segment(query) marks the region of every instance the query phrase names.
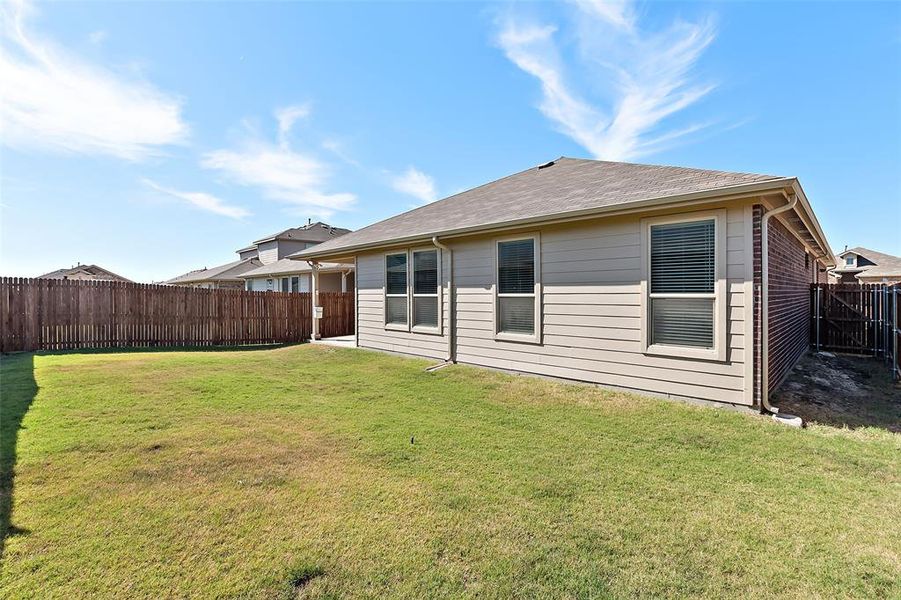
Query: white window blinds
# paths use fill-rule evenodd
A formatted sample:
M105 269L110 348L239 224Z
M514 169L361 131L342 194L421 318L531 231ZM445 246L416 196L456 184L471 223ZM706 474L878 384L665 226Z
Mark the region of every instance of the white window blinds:
M715 219L699 221L653 225L650 229L650 343L655 344L707 348L714 348L714 312L716 279L715 262Z

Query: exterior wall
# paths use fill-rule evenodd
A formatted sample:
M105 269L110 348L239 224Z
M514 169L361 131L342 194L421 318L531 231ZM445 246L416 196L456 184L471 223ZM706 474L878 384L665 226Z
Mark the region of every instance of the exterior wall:
M258 248L253 248L242 252L238 252L238 257L242 260L253 258L258 258Z
M341 292L341 273L329 272L327 273L320 273L319 279L320 291L327 292ZM348 292L352 290L352 288L348 288Z
M258 244L258 255L260 260L264 265L274 263L279 259L278 252L278 242L273 240L273 241Z
M291 254L298 252L313 244L303 241L281 240L277 242L277 253L278 259L284 258Z
M806 352L810 345L811 283L826 280L826 274L817 272L822 265L807 254L802 243L788 231L777 216L769 221L769 280L768 284L769 302L769 350L768 365L769 375L768 386L770 393L779 386L799 358ZM760 298L762 270L760 264L761 248L760 230L761 207L755 206L755 260L755 297ZM755 398L759 399L762 375L761 366L761 350L757 333L762 330L758 302L755 309L755 378Z
M441 300L442 306L441 323L441 334L424 333L386 329L384 322L384 287L385 283L384 262L384 252L367 253L358 256L356 276L358 305L357 319L358 343L361 347L411 354L441 360L448 358L448 294L449 286L448 277L449 263L446 253L439 251L441 255Z
M727 264L727 349L725 362L649 355L641 351L641 222L639 216L605 219L531 229L540 233L542 339L539 344L497 340L494 335L495 237L468 238L452 242L456 296L456 355L458 362L578 380L660 394L750 406L753 396L751 356L744 353L750 347L752 259L751 206L738 206L726 211L727 247L720 257ZM383 253L359 255L357 266L359 289L359 346L446 358L447 338L384 330ZM442 276L447 289L447 262L444 256ZM443 321L447 324L447 294Z

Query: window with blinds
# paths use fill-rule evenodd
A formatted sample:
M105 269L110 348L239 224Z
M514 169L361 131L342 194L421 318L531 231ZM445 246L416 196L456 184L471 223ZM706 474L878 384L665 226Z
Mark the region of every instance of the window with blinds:
M385 255L386 281L385 316L386 325L406 326L408 322L407 316L408 306L407 291L408 287L407 280L408 273L406 253Z
M413 327L437 328L439 321L438 254L437 250L413 251Z
M516 240L497 242L497 279L496 332L503 334L535 335L536 297L536 241L533 237Z
M709 349L714 347L714 307L716 298L715 241L715 219L653 225L650 229L650 290L649 343L662 345L692 347Z

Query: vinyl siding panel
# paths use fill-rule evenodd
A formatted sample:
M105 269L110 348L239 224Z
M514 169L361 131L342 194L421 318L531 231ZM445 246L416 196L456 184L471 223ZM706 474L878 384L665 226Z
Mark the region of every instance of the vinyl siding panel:
M745 281L750 277L744 207L728 209L726 246L720 257L726 261L727 291L727 361L719 362L646 355L641 352L640 285L641 274L640 219L635 217L541 228L542 312L542 344L533 344L496 340L494 336L494 239L487 237L454 244L454 264L457 287L457 358L459 362L574 379L649 392L739 404L750 404L745 366L745 321L747 314Z
M446 256L442 253L441 288L442 315L441 319L443 324L440 335L436 334L386 329L384 322L384 252L362 254L357 257L358 329L358 345L362 347L416 355L444 361L448 355L448 274L449 264Z

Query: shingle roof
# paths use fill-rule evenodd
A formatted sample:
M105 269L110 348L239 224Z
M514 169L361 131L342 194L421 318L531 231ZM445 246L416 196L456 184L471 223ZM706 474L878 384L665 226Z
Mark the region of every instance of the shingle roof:
M349 229L334 227L326 223L320 222L316 222L305 226L287 229L262 238L255 241L254 245L265 242L275 240L290 240L314 242L320 243L333 239L349 232Z
M862 247L856 247L839 253L840 258L852 253L863 257L874 263L874 265L865 265L853 268L845 268L839 267L834 270L838 273L845 272L859 272L867 277L901 277L901 257L883 253Z
M262 264L257 258L249 258L210 268L199 269L176 277L166 281L164 283L169 284L188 283L212 281L224 280L239 281L241 274Z
M716 190L733 186L788 179L770 175L727 172L677 167L601 161L562 157L545 165L529 169L398 215L292 255L296 257L312 256L365 246L371 246L396 240L437 235L450 231L471 230L501 225L514 221L551 217L563 213L592 210L667 197Z
M289 274L308 273L313 269L304 261L295 260L287 258L283 258L275 262L264 265L241 274L240 277L244 279L258 277L264 277L272 275L282 275ZM340 270L344 271L348 270L348 266L334 263L321 263L320 270Z
M95 280L128 282L132 281L114 273L97 265L92 264L90 265L80 265L70 268L59 269L36 277L42 279L66 279L80 273L87 275Z

